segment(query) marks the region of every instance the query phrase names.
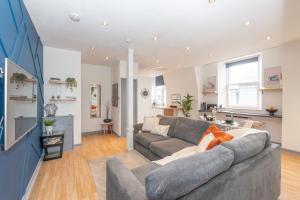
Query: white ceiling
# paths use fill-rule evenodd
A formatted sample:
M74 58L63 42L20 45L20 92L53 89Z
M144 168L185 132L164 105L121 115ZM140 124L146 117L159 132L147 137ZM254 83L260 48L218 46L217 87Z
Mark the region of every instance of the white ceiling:
M135 50L135 58L142 68L161 67L171 69L182 67L189 67L204 64L254 52L279 45L287 41L294 40L300 37L300 0L218 0L213 4L209 4L207 0L23 0L28 10L44 44L51 46L82 51L82 59L84 63L107 65L112 65L121 59L126 59L126 53L128 46ZM69 17L70 12L77 12L81 19L78 23L72 22ZM110 24L106 27L101 25L102 21L106 21ZM245 26L245 21L250 21L250 26ZM132 41L128 44L124 41L128 38ZM266 36L271 36L272 40L266 40ZM157 41L152 40L157 35ZM96 47L93 52L90 47ZM185 50L188 45L190 50ZM109 56L109 60L104 59Z

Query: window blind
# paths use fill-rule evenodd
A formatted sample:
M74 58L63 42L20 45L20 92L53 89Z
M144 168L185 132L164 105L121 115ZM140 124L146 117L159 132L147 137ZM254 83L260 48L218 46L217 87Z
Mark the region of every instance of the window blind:
M155 86L161 86L165 85L163 75L159 75L161 76L156 76L155 79Z
M226 68L232 67L234 66L241 65L249 63L258 62L258 57L253 57L255 58L251 58L238 61L226 63Z

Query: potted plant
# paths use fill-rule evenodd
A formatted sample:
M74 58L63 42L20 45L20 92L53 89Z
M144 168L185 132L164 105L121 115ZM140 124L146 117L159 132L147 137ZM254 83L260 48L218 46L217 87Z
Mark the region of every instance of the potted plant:
M10 79L11 83L16 83L17 90L19 88L20 88L21 85L24 86L24 82L27 78L27 76L23 73L13 73L12 77Z
M51 119L44 119L44 121L43 122L46 129L47 136L48 135L52 135L53 131L53 127L56 121L57 120Z
M77 82L75 78L69 77L66 79L67 88L70 88L71 91L73 91L73 88L76 87L77 87Z
M106 119L103 120L105 124L106 123L110 123L112 121L109 117L110 107L109 102L109 100L105 106L106 112Z
M180 101L178 101L179 107L182 111L185 117L189 117L191 116L190 113L192 109L192 104L194 100L193 101L193 96L189 95L189 94L188 92L186 97L185 95L184 98Z

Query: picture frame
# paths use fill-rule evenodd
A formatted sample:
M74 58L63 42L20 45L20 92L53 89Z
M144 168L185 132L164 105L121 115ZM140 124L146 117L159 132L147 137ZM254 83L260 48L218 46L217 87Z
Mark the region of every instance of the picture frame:
M264 87L267 88L278 88L282 87L282 70L281 66L275 66L277 67L273 67L265 68L264 71Z
M172 102L174 100L181 100L181 94L171 94L171 98Z
M112 85L112 106L114 107L118 107L118 98L119 100L118 93L118 83L116 83Z

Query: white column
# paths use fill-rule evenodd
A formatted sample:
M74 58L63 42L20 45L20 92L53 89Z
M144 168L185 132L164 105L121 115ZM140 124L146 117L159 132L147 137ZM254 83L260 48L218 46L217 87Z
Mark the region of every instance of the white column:
M129 48L128 51L127 70L127 126L126 130L127 144L127 148L128 150L132 150L133 148L133 77L134 59L134 50Z

